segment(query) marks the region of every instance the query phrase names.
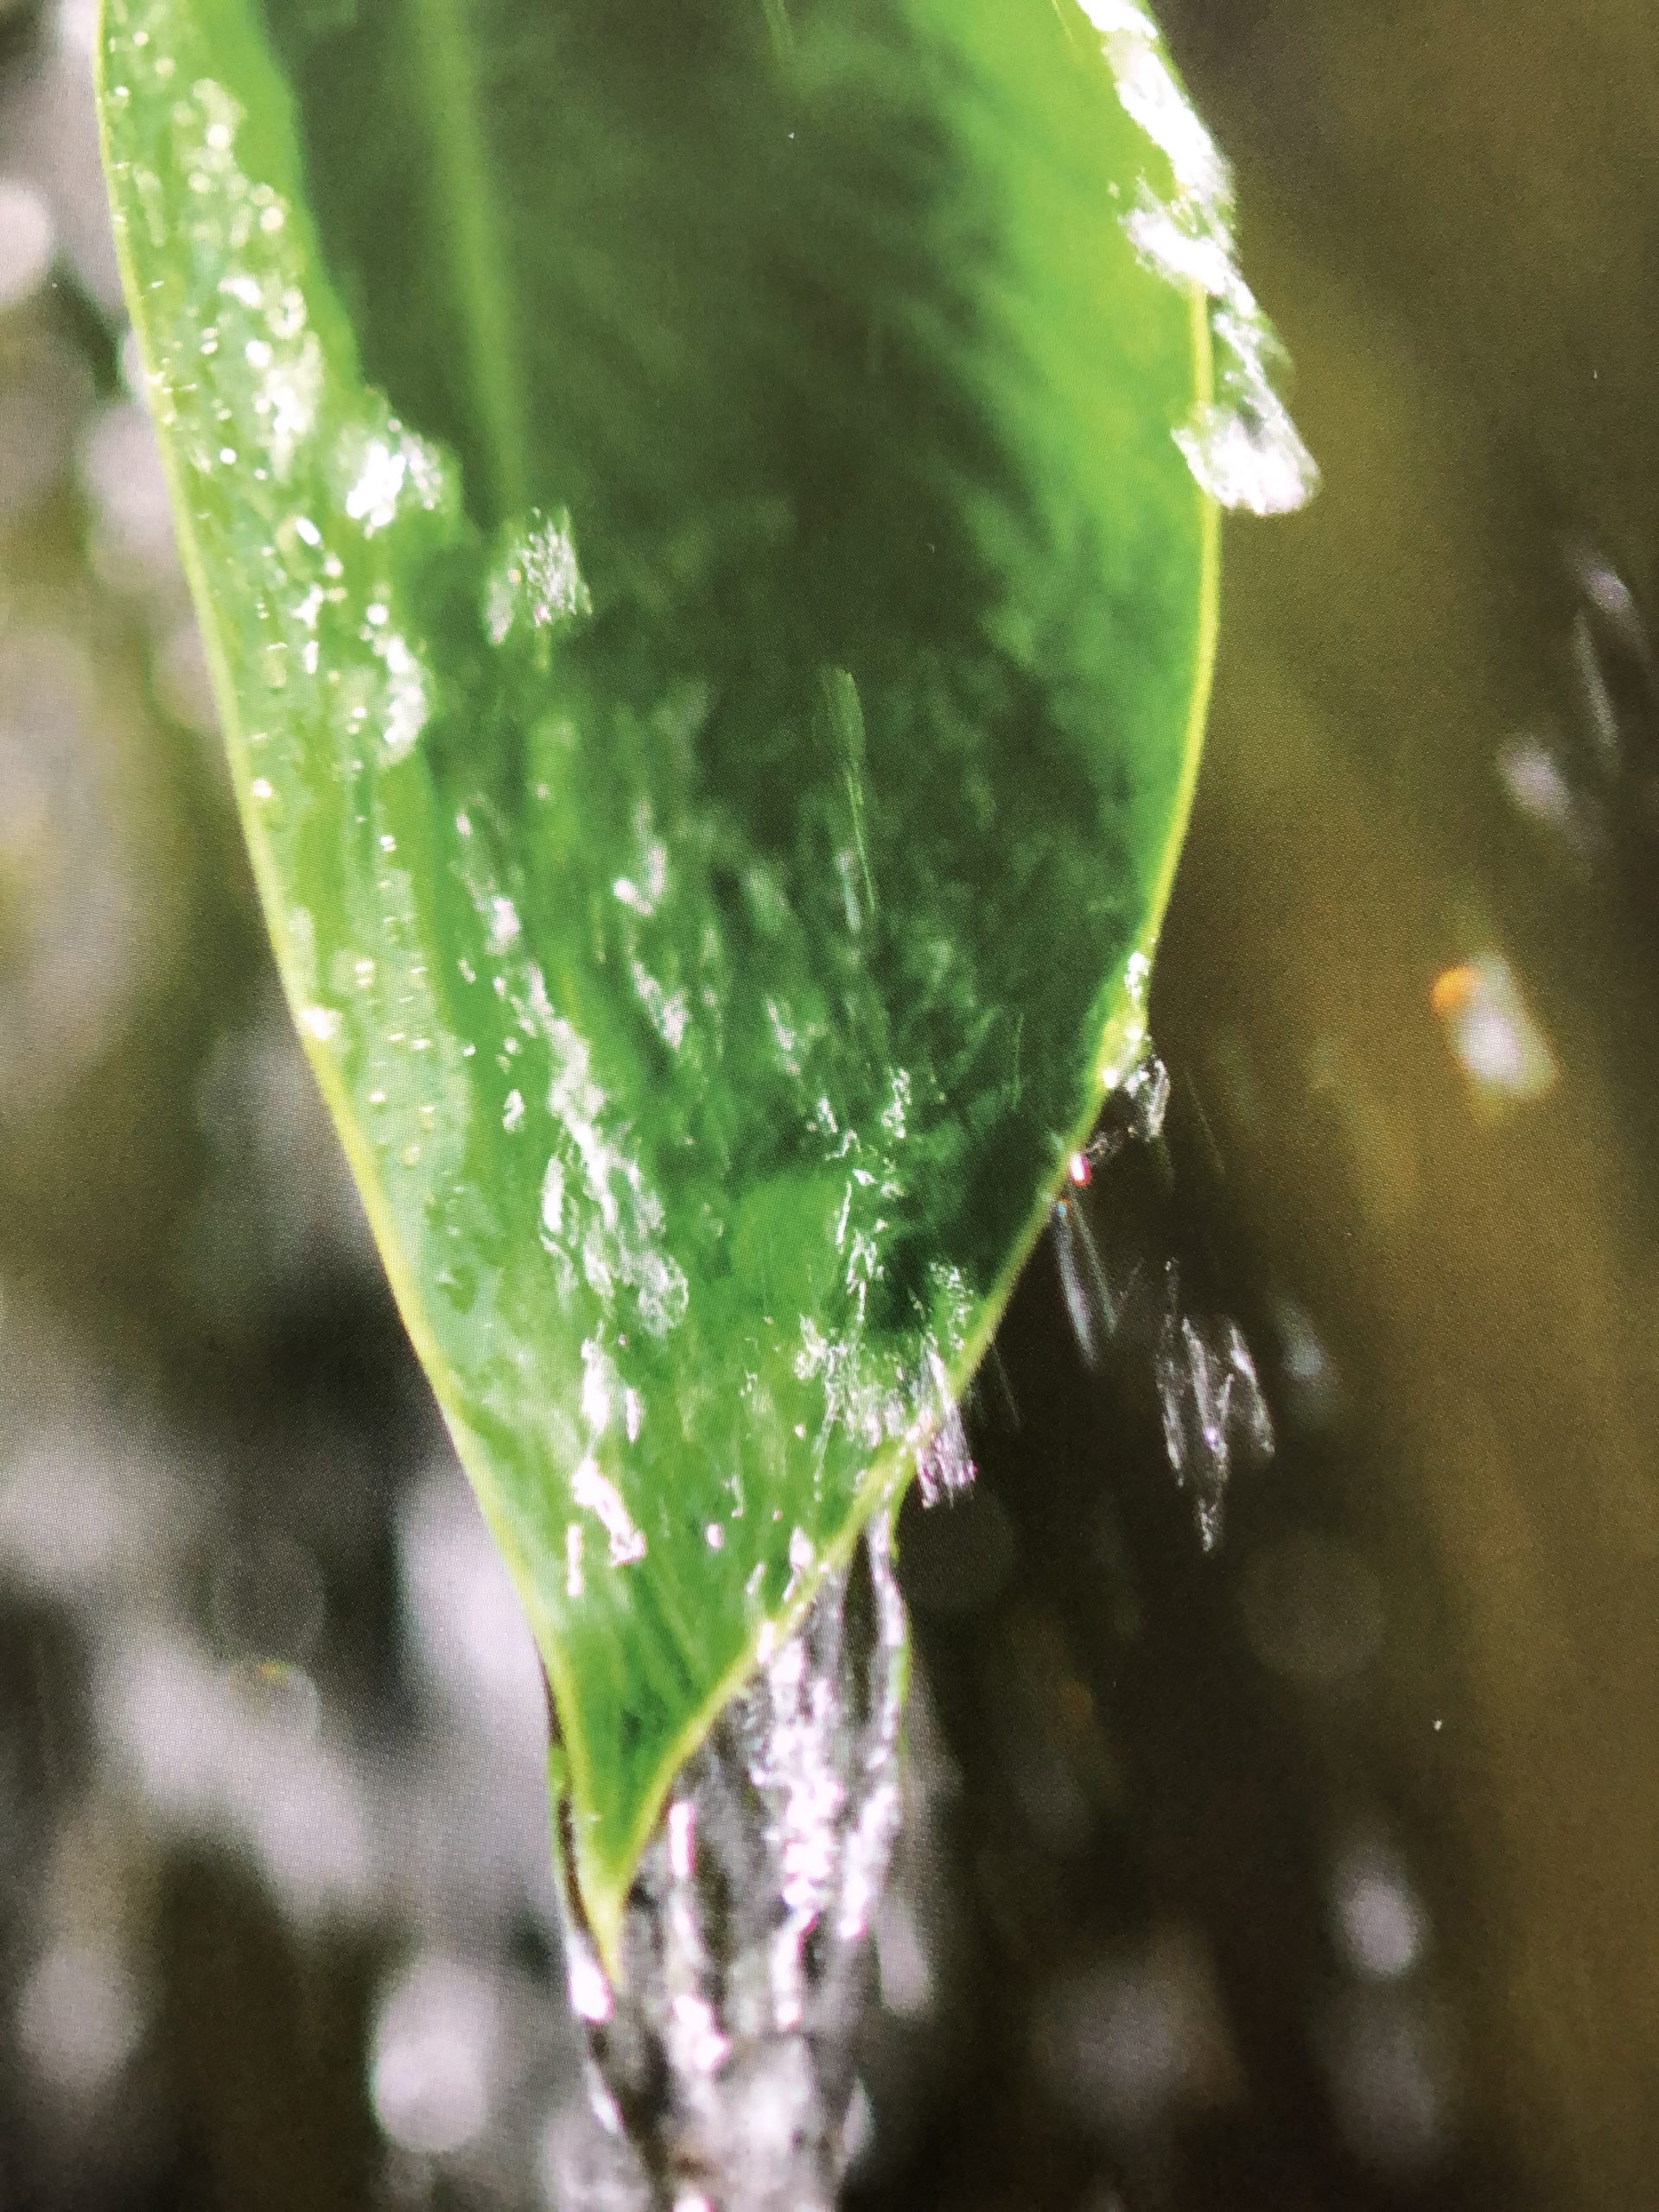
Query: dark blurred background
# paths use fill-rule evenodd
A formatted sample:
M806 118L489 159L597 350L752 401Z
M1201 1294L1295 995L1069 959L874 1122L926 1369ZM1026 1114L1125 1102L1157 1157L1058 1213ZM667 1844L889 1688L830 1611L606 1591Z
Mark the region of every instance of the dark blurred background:
M850 2196L861 2212L1616 2211L1654 2202L1659 2162L1659 1527L1655 1142L1659 1115L1659 693L1646 614L1659 589L1659 15L1646 0L1166 0L1163 16L1197 99L1238 168L1246 265L1294 361L1294 404L1325 484L1304 516L1229 526L1219 683L1203 785L1154 996L1173 1092L1163 1138L1104 1147L1020 1291L970 1410L977 1491L903 1529L919 1656L912 1819L883 1919ZM91 0L0 0L0 2205L321 2212L330 2206L599 2206L545 1859L535 1663L397 1322L277 997L253 906L110 257L90 99ZM1181 1312L1224 1365L1242 1328L1279 1434L1274 1457L1235 1451L1222 1544L1206 1554L1175 1478L1157 1382L1173 1267Z

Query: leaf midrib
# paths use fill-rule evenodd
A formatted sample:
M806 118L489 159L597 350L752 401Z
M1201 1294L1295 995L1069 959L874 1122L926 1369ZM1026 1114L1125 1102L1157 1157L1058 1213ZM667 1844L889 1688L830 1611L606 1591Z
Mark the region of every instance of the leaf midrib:
M407 0L418 62L420 89L435 171L435 197L443 215L437 230L447 251L480 441L487 476L486 507L497 523L528 506L528 448L522 354L505 253L499 195L483 119L469 0Z

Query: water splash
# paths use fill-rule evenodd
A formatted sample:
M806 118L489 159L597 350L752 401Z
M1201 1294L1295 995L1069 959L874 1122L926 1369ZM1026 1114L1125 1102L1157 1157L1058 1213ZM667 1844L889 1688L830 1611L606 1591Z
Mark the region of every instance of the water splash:
M523 523L513 526L505 535L496 562L486 580L484 607L486 625L491 641L498 646L517 633L542 639L591 613L592 601L578 563L567 511L554 516L532 509Z
M1125 230L1145 264L1179 285L1197 288L1208 300L1216 359L1216 392L1174 435L1199 485L1223 505L1265 516L1291 512L1305 505L1318 488L1318 470L1274 384L1283 359L1275 336L1238 268L1234 235L1231 180L1227 163L1186 98L1164 54L1152 20L1126 0L1082 0L1084 12L1100 33L1122 106L1168 160L1175 188L1173 200L1160 200L1143 181L1139 202L1125 219Z
M886 1516L877 1515L848 1567L828 1579L798 1631L780 1643L684 1769L631 1891L622 1934L622 1973L614 1985L601 1968L569 1872L569 1838L563 1851L570 1998L588 2033L594 2103L632 2175L607 2174L606 2201L636 2208L741 2207L743 2212L829 2212L844 2164L855 2088L851 2047L869 1993L871 1929L899 1821L900 1732L907 1664L907 1631Z
M916 1453L916 1478L924 1504L930 1506L964 1493L974 1483L976 1470L959 1403L952 1392L947 1370L937 1351L931 1351L927 1360L935 1402L932 1427Z
M1201 1541L1207 1551L1220 1539L1227 1492L1236 1467L1268 1459L1275 1446L1273 1422L1249 1347L1236 1319L1193 1296L1177 1260L1148 1249L1144 1237L1116 1236L1103 1250L1081 1198L1100 1173L1136 1151L1147 1155L1161 1146L1171 1090L1167 1069L1150 1053L1108 1102L1101 1126L1069 1164L1068 1185L1052 1211L1052 1241L1062 1295L1075 1340L1087 1367L1100 1372L1115 1350L1131 1362L1148 1364L1169 1468L1191 1502Z
M1171 1090L1167 1070L1157 1055L1147 1052L1109 1096L1102 1121L1086 1145L1072 1155L1066 1166L1069 1185L1054 1205L1052 1224L1061 1287L1073 1334L1086 1364L1091 1370L1100 1368L1108 1345L1116 1336L1142 1271L1136 1262L1125 1268L1109 1266L1077 1195L1130 1147L1155 1146L1161 1137Z
M1154 1361L1166 1452L1178 1483L1192 1499L1201 1541L1207 1551L1219 1541L1227 1491L1236 1459L1266 1459L1274 1448L1274 1428L1250 1350L1236 1322L1225 1315L1196 1314L1184 1307L1179 1265L1172 1259L1165 1270L1165 1315Z

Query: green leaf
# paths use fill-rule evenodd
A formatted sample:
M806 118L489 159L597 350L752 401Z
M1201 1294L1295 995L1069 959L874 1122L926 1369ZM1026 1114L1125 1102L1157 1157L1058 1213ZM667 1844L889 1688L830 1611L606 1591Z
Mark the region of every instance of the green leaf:
M1211 397L1205 302L1135 251L1123 218L1182 185L1119 95L1100 33L1151 37L1116 1L945 0L106 0L101 96L118 231L259 886L291 1003L351 1158L404 1314L532 1623L558 1710L579 1882L604 1951L671 1773L872 1512L888 1508L970 1373L1098 1098L1141 1046L1144 983L1195 772L1214 621L1215 517L1176 445Z

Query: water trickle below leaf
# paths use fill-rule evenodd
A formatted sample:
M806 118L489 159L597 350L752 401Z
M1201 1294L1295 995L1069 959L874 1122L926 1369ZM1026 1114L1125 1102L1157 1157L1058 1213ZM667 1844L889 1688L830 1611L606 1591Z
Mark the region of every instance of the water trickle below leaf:
M871 1928L900 1816L900 1734L910 1648L904 1608L893 1576L890 1522L881 1514L868 1525L849 1566L824 1580L798 1630L773 1649L676 1779L663 1822L645 1851L626 1902L616 1978L606 1974L589 1933L566 1847L566 1951L572 2007L588 2029L596 2110L618 2144L605 2200L622 2209L718 2203L751 2212L830 2212L846 2160L855 2088L854 2042L868 2002Z

